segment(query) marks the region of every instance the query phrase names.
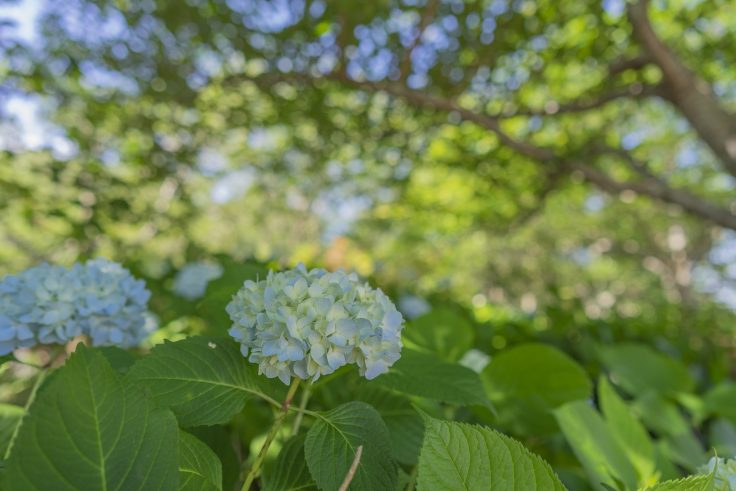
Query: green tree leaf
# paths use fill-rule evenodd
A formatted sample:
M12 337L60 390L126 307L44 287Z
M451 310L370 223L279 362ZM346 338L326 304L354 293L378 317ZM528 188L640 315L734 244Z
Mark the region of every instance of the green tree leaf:
M587 401L574 401L555 410L555 415L564 435L581 463L590 477L592 483L598 490L604 490L606 486L619 490L619 483L623 483L626 489L637 489L637 474L624 449L596 410Z
M446 360L454 362L459 360L465 352L472 347L475 334L472 326L467 320L450 309L444 308L437 308L411 321L404 331L404 337L407 346L422 351L426 351Z
M592 385L584 369L570 357L555 348L539 344L524 344L500 353L484 370L481 376L488 395L498 412L500 425L512 429L516 433L529 434L550 433L558 429L551 411L565 403L589 397Z
M647 482L656 471L654 446L650 437L643 425L617 393L605 377L601 375L598 386L598 397L601 410L614 437L624 449L637 472L639 482Z
M285 443L280 452L275 462L271 465L267 466L262 479L264 491L299 491L317 490L316 486L310 474L306 463L304 449L305 437L301 435L292 438Z
M417 484L420 491L446 490L566 490L550 466L540 458L530 452L518 442L489 428L462 423L444 421L425 416L425 434L419 461Z
M610 372L612 380L619 385L627 392L633 395L639 396L651 391L667 395L693 391L694 381L688 369L679 361L659 353L644 345L633 343L623 343L601 349L601 359Z
M24 409L21 407L9 404L0 404L0 458L5 455L8 445L17 425L21 422L24 414Z
M395 490L398 473L398 468L392 456L390 437L387 429L378 412L368 404L356 401L341 405L330 411L321 414L320 419L310 428L305 441L305 454L309 471L320 489L333 491L338 488L347 474L355 456L358 447L363 446L362 456L356 473L352 481L351 490Z
M431 355L403 348L401 358L395 364L388 373L380 376L373 381L378 385L407 394L445 402L458 405L470 405L474 404L489 406L490 403L485 395L485 390L478 374L467 368L457 364L442 361Z
M216 454L204 443L192 435L183 431L179 431L179 491L222 491L222 466Z
M183 427L226 423L243 408L246 399L254 395L267 398L272 396L281 401L285 388L262 376L257 375L256 367L247 361L232 341L216 338L192 337L176 342L166 342L155 347L149 355L136 362L127 376L132 382L142 385L157 403L173 410Z
M176 420L170 411L153 406L138 389L122 382L101 353L80 346L66 363L39 393L22 425L10 457L5 478L14 490L131 490L176 489L178 480L176 447L178 439Z

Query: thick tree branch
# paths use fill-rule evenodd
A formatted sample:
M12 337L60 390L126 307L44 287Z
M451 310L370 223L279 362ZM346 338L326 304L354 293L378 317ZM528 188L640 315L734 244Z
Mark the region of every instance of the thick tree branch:
M651 59L647 54L642 54L632 58L622 58L611 63L608 69L609 75L613 76L628 70L640 70L642 69L651 63Z
M647 1L641 0L631 3L628 9L628 16L635 36L653 62L659 67L663 75L664 86L667 90L667 97L688 120L693 128L708 145L721 161L728 172L736 177L736 117L725 110L716 99L710 86L686 67L672 50L662 42L653 29L647 14Z

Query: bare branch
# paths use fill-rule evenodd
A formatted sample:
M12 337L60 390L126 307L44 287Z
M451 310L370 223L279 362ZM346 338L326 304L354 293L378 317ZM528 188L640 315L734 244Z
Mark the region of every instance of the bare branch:
M684 190L670 187L659 179L653 178L644 179L639 181L628 181L624 182L616 180L597 169L586 164L576 163L571 167L579 171L587 181L594 184L603 190L610 193L619 193L625 191L631 191L658 199L664 202L678 205L686 211L695 215L706 218L715 223L724 227L736 230L736 216L725 209L708 202L701 198L693 195Z
M555 102L548 103L544 109L524 109L516 111L511 114L504 114L503 117L524 116L551 116L561 114L583 112L599 108L611 102L624 98L643 98L653 96L662 96L663 94L660 87L652 85L644 85L636 83L625 87L619 88L594 98L576 100L562 104L558 104Z
M609 75L613 76L628 70L640 70L642 69L651 63L651 59L647 54L642 54L632 58L622 58L611 63L608 69Z
M667 98L688 120L695 130L721 161L728 172L736 177L736 118L722 107L717 100L710 85L687 68L672 50L662 42L655 32L648 18L646 1L640 0L629 5L628 16L635 36L646 52L662 72Z

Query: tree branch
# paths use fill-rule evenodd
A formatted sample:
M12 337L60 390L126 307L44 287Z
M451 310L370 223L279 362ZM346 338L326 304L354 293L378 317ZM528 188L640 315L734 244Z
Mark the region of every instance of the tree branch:
M692 214L708 219L713 222L724 227L736 230L736 216L728 211L691 194L684 190L670 187L660 180L652 177L638 181L628 181L624 182L616 180L597 169L588 165L580 163L576 163L571 167L580 172L587 181L597 186L604 191L614 194L626 191L631 191L651 197L672 204L678 205L686 211Z
M721 107L709 85L686 67L672 50L661 41L655 32L648 18L646 0L640 0L629 5L628 15L635 36L651 59L661 70L668 100L685 116L695 130L721 161L728 172L736 177L736 118Z

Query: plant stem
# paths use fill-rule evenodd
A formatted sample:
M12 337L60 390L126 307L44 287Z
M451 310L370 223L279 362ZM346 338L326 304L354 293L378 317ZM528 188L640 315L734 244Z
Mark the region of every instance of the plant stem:
M300 402L296 417L295 418L292 430L292 436L297 435L303 419L303 415L308 401L311 394L311 389L312 385L310 380L303 388Z
M14 429L4 456L5 461L9 458L16 438L19 432L23 420L26 416L30 407L35 399L38 390L48 373L48 368L42 368L39 372L24 407L24 413L20 420L16 425Z
M269 448L275 438L285 419L289 411L290 406L295 394L301 380L297 378L294 378L286 397L277 416L255 461L247 476L243 485L240 491L249 491L251 486L258 475L262 464Z

